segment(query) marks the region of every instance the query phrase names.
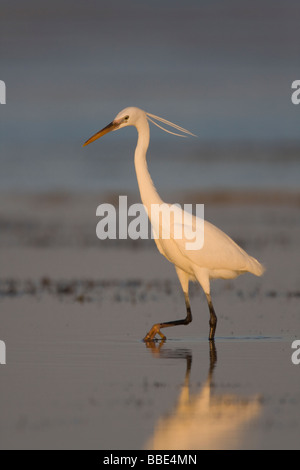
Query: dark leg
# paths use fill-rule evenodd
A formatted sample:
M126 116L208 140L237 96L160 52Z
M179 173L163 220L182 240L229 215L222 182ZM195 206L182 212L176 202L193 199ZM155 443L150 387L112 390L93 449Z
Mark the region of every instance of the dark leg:
M217 352L214 340L213 340L209 342L210 358L209 379L210 378L211 380L213 373L213 372L217 362Z
M182 325L187 325L192 321L192 317L189 299L188 293L184 293L187 312L187 314L186 318L182 320L178 320L167 322L155 324L147 334L144 339L145 342L154 340L154 339L157 333L164 341L166 339L165 335L162 334L160 330L162 328L177 326Z
M210 313L210 318L209 323L210 327L209 340L212 341L214 340L217 323L217 317L215 313L211 298L210 294L206 294L207 299Z

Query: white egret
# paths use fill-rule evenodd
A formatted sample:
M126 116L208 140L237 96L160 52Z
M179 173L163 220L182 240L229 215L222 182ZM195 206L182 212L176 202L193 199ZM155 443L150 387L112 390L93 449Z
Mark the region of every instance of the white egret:
M202 248L198 250L186 250L186 238L178 239L171 235L169 238L163 238L155 226L155 240L158 250L174 265L184 293L187 314L185 319L154 324L145 337L145 341L154 340L157 333L162 339L166 339L160 329L180 325L187 325L192 321L192 317L189 296L189 281L198 281L202 287L207 299L210 315L209 323L210 327L209 340L214 340L217 322L217 317L214 310L210 293L210 280L218 278L227 279L232 279L243 273L249 272L257 276L261 276L265 270L257 260L250 256L227 235L209 222L204 221L204 243ZM194 135L185 129L166 120L135 107L128 107L119 113L113 121L86 141L84 146L96 140L109 132L128 126L135 126L138 133L138 139L134 159L137 178L141 199L147 211L151 222L151 208L153 204L164 205L155 188L147 167L146 155L150 139L149 121L167 132L184 137L184 134ZM156 120L176 129L179 133L170 131L159 125ZM196 217L190 218L192 226L185 229L198 227ZM188 229L181 232L187 233ZM181 220L186 220L182 216Z

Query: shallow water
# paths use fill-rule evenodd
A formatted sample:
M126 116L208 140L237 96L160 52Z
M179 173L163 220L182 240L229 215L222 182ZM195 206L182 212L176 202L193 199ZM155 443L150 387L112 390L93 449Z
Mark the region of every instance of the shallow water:
M300 403L298 367L291 363L291 338L261 337L217 338L213 349L204 337L179 339L147 345L129 335L117 340L104 338L100 328L98 334L79 331L81 320L66 323L63 305L59 310L64 318L48 329L47 338L38 324L37 316L26 313L27 321L32 327L21 337L15 334L5 336L11 352L8 357L9 366L2 370L1 415L1 448L30 448L161 449L298 448L300 423L298 411ZM43 308L39 307L39 315L43 317ZM89 326L93 331L93 321Z
M267 271L262 278L246 275L232 281L220 281L212 284L212 297L219 320L214 351L208 343L208 311L204 295L198 285L192 285L190 290L193 321L189 326L168 329L166 343L144 344L141 340L154 322L183 318L184 301L174 269L157 251L153 241L104 244L95 238L95 197L86 195L51 196L25 197L5 196L0 211L0 241L1 263L0 290L0 339L6 343L7 365L1 365L0 444L2 449L75 448L107 449L182 448L299 448L300 417L299 367L292 363L292 342L299 337L299 208L297 203L276 205L208 204L210 219L229 233L266 265Z

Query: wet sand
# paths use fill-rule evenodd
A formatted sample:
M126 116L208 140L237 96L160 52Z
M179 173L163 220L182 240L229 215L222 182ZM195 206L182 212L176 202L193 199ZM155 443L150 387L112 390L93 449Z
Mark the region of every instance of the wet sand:
M140 340L155 321L182 318L184 303L174 269L156 250L153 241L98 241L95 234L97 205L103 202L115 202L115 195L60 194L26 195L3 194L0 212L0 339L6 342L7 364L1 366L0 449L165 449L258 448L262 449L299 448L300 420L299 366L293 365L291 343L300 337L299 303L300 299L299 244L300 235L299 196L295 194L245 194L241 197L228 194L189 195L189 202L205 202L205 217L225 231L266 266L267 271L261 279L247 274L233 281L217 281L212 284L212 295L219 319L215 348L210 348L208 341L208 313L204 295L198 285L191 285L192 325L167 330L167 342L146 345Z

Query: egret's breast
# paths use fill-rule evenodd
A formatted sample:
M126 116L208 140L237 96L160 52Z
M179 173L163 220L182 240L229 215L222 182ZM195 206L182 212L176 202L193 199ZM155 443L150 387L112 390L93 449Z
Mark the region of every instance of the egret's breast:
M156 244L160 252L167 260L187 273L194 279L194 273L191 262L181 253L173 239L155 239Z

